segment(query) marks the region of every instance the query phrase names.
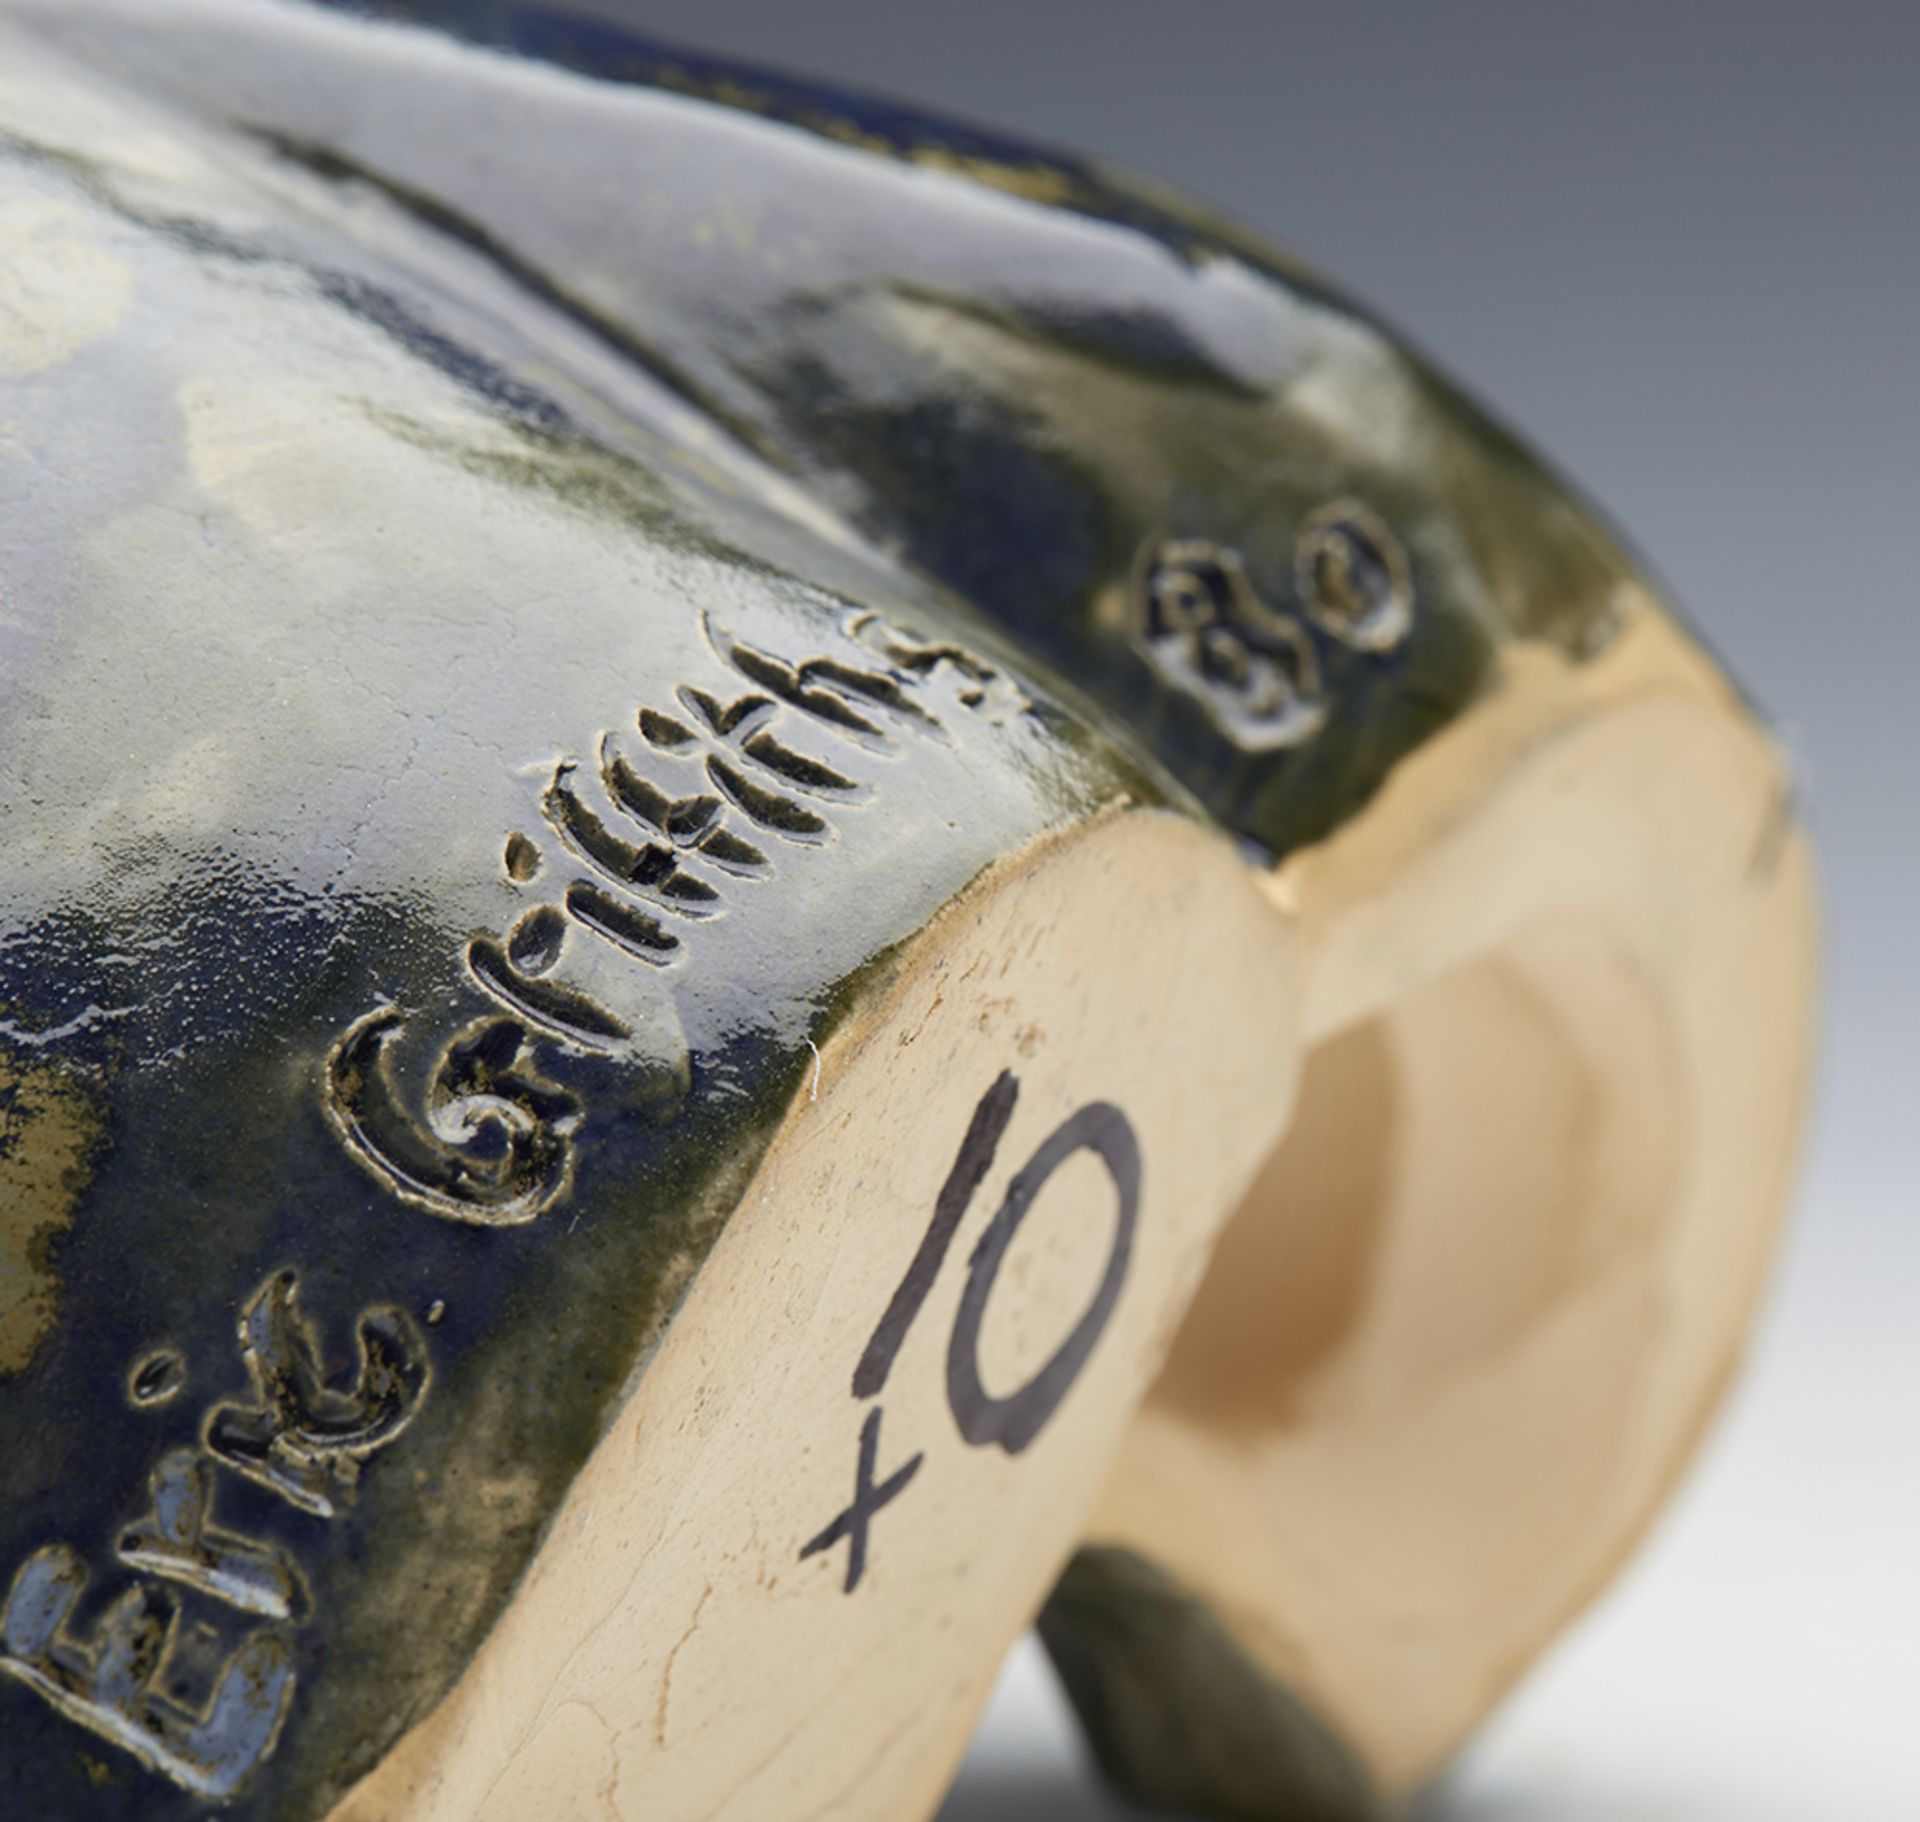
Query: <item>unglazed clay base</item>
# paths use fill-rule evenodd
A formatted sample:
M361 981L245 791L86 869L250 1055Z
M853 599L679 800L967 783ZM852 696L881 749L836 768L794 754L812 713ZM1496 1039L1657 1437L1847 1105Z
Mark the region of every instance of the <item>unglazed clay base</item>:
M1285 1114L1297 1050L1294 934L1261 900L1232 851L1183 821L1136 811L1004 860L905 947L871 1003L822 1049L817 1086L810 1076L616 1425L580 1474L510 1612L450 1699L338 1812L344 1817L514 1817L534 1813L540 1792L579 1784L579 1814L922 1814L936 1806L1010 1640L1083 1530L1101 1474L1163 1358L1218 1226ZM1187 932L1197 967L1141 980L1141 929ZM1164 1078L1165 1045L1209 1045L1235 1086ZM1235 1001L1257 983L1271 1018L1237 1020ZM849 1757L849 1716L885 1717Z
M1813 897L1807 852L1782 803L1777 759L1696 655L1646 613L1583 676L1517 665L1504 694L1411 760L1367 816L1264 882L1304 934L1304 1078L1287 1132L1225 1228L1167 1362L1120 1452L1088 1534L1091 1547L1044 1624L1086 1715L1123 1713L1145 1683L1179 1714L1211 1698L1155 1676L1156 1644L1099 1651L1142 1559L1222 1625L1220 1681L1252 1665L1334 1727L1382 1792L1411 1790L1432 1776L1543 1645L1613 1573L1669 1489L1733 1368L1789 1182L1809 1043ZM1148 1795L1232 1814L1236 1778L1164 1741L1147 1764L1126 1727L1095 1727L1102 1757ZM1258 1752L1242 1743L1218 1758L1244 1767Z
M735 1822L931 1816L1009 1645L1036 1617L1104 1769L1134 1797L1220 1818L1356 1822L1416 1791L1626 1554L1676 1476L1737 1356L1789 1181L1810 1037L1813 888L1779 758L1747 707L1575 496L1325 281L1203 212L1076 160L658 49L533 8L392 7L412 24L276 0L0 0L0 1815L16 1818Z

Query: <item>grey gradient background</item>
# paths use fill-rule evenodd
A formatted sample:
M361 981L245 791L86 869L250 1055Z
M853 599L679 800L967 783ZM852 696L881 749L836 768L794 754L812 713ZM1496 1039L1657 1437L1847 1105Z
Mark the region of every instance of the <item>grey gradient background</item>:
M1483 3L1325 4L1249 0L573 0L682 42L911 99L1125 162L1212 196L1352 284L1561 461L1632 535L1712 640L1774 712L1800 759L1825 865L1830 966L1826 1065L1800 1214L1748 1376L1685 1494L1632 1571L1503 1712L1438 1806L1450 1822L1916 1822L1920 1815L1920 1111L1915 1106L1920 934L1920 588L1920 4ZM1036 1656L1017 1656L942 1822L1088 1822L1125 1813L1094 1789Z

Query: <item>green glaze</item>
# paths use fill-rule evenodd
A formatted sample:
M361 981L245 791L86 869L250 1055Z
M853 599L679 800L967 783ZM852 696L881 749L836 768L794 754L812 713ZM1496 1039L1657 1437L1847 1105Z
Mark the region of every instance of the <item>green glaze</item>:
M58 1316L0 1388L5 1577L43 1544L68 1544L103 1583L154 1464L248 1386L233 1321L256 1288L291 1267L338 1386L352 1382L352 1324L370 1306L404 1311L431 1377L405 1434L368 1460L353 1502L325 1523L266 1490L224 1482L215 1518L292 1555L310 1590L288 1723L236 1814L317 1815L450 1685L501 1607L552 1511L733 1202L854 981L999 854L1118 795L1151 793L1141 774L1004 679L887 656L845 629L863 612L954 636L957 616L909 577L768 512L747 473L704 472L636 414L615 440L571 421L572 377L464 371L494 300L473 286L454 304L352 238L340 199L306 174L216 159L191 127L92 117L55 69L8 45L0 221L34 225L13 281L46 296L82 257L125 271L124 314L64 361L6 381L5 852L0 1047L6 1079L86 1098L87 1178L61 1206L44 1276ZM593 771L600 741L671 792L698 793L699 766L650 745L635 718L643 707L692 723L682 688L736 701L755 683L718 654L731 642L890 680L911 714L872 708L866 745L782 705L774 731L850 780L834 800L806 797L831 840L752 835L765 865L742 875L690 864L724 895L711 916L655 919L685 952L658 969L573 925L545 982L590 995L632 1034L606 1050L530 1038L520 1061L566 1100L565 1186L534 1215L465 1184L467 1220L393 1191L346 1141L329 1059L369 1015L396 1014L381 1068L418 1114L449 1046L504 1019L465 957L595 873L571 864L542 805L562 761ZM9 1682L0 1775L7 1815L161 1817L199 1807ZM135 1362L165 1347L185 1360L185 1390L150 1410L123 1389Z
M414 4L379 10L444 18L542 58L480 57L436 37L225 1L10 1L70 46L333 181L383 235L432 247L461 274L517 288L622 364L647 371L723 433L1008 629L1130 729L1224 821L1272 853L1320 836L1367 800L1398 759L1477 696L1500 640L1537 638L1581 654L1605 641L1625 562L1580 501L1416 355L1323 281L1214 217L1103 170L892 110L681 60L534 6ZM1297 608L1296 535L1312 512L1354 498L1383 518L1407 553L1417 607L1408 641L1383 658L1318 641L1326 718L1313 738L1252 751L1143 650L1129 593L1143 554L1166 539L1214 541L1238 553L1261 600L1282 615Z
M76 1630L97 1618L156 1471L199 1450L256 1466L221 1478L217 1518L274 1558L287 1596L226 1743L199 1741L204 1788L158 1775L22 1672L0 1679L0 1812L12 1817L318 1816L448 1689L509 1597L558 1502L710 1247L822 1040L890 953L993 859L1120 798L1176 804L1277 855L1338 825L1410 750L1482 692L1502 640L1597 650L1627 568L1581 506L1445 383L1321 281L1208 217L1104 172L865 104L722 74L526 8L465 9L502 50L270 0L0 0L0 1189L0 1588L15 1577L13 1657L86 1568ZM1102 1744L1109 1767L1141 1793L1278 1816L1295 1788L1350 1788L1310 1721L1229 1665L1218 1752L1270 1742L1227 1781ZM1090 1719L1149 1687L1171 1594L1083 1561L1045 1628ZM305 1402L358 1441L272 1455L269 1389L315 1350ZM613 936L591 922L610 894L569 844L651 857ZM182 1649L181 1681L210 1692L246 1625ZM706 755L773 790L760 819L715 797ZM771 788L759 736L829 771ZM265 1749L232 1743L291 1688Z
M1039 1630L1106 1777L1148 1806L1235 1822L1369 1822L1383 1812L1360 1769L1313 1715L1250 1662L1217 1620L1154 1566L1129 1550L1101 1547L1082 1550L1071 1563L1040 1619Z

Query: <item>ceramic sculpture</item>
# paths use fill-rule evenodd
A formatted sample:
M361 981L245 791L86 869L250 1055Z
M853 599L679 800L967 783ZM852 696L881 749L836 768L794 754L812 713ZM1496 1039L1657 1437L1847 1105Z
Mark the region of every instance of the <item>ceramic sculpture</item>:
M406 7L407 20L266 0L0 0L0 1812L8 1817L470 1822L929 1816L1010 1644L1035 1617L1105 1769L1136 1797L1219 1818L1365 1818L1421 1786L1629 1549L1683 1464L1738 1351L1790 1173L1808 1050L1812 885L1779 754L1736 691L1579 498L1336 288L1233 226L1106 170L884 106L713 67L532 6Z

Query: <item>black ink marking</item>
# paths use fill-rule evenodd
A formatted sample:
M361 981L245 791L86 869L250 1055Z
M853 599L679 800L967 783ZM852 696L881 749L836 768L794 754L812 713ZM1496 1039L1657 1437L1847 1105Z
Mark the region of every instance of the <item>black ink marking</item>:
M855 1493L852 1503L799 1551L802 1562L846 1539L849 1550L844 1592L854 1593L864 1574L868 1558L870 1532L873 1518L904 1491L924 1462L924 1453L917 1453L877 1487L872 1479L877 1462L878 1437L883 1407L876 1405L868 1412L861 1434Z
M990 1169L1018 1099L1019 1083L1011 1071L1003 1071L977 1106L953 1164L937 1198L932 1220L855 1370L852 1387L855 1398L873 1397L882 1390L908 1330L917 1318L941 1268L967 1208Z
M1011 1456L1023 1452L1044 1428L1081 1372L1113 1314L1127 1274L1137 1222L1141 1180L1141 1159L1137 1139L1124 1113L1108 1102L1083 1106L1058 1127L1014 1177L998 1212L976 1247L949 1346L947 1372L949 1403L963 1438L974 1447L996 1444ZM1060 1166L1080 1150L1090 1150L1104 1162L1118 1193L1118 1217L1107 1266L1092 1302L1058 1350L1025 1385L1004 1398L988 1394L979 1376L978 1347L983 1321L1006 1253L1041 1189Z

